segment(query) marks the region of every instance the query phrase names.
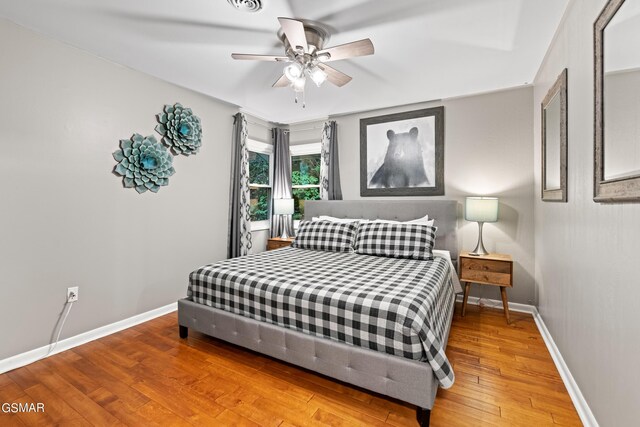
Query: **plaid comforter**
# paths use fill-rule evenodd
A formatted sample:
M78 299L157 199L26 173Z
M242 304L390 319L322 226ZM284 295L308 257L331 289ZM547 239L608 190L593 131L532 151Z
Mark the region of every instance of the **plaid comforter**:
M195 302L305 333L410 359L428 361L444 389L453 385L454 375L442 344L454 304L455 295L448 261L437 255L433 261L389 258L345 253L286 248L227 260L202 267L191 273L188 296Z

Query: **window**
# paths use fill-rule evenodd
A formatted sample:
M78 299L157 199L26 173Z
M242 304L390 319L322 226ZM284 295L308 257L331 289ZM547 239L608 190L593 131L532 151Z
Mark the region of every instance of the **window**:
M294 201L294 211L293 220L301 220L304 216L304 205L307 200L320 200L320 167L321 163L320 144L316 144L306 144L291 147L292 171L292 194Z
M248 139L247 144L249 153L249 172L250 204L250 210L252 225L252 230L264 228L268 228L269 221L269 211L271 196L272 155L272 147L273 146Z

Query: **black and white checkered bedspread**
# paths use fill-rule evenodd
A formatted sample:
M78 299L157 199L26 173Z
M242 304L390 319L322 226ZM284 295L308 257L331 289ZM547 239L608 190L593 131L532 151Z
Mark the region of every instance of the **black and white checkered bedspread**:
M191 273L188 296L195 302L302 332L414 360L428 360L443 388L453 385L454 374L444 351L442 343L454 305L455 296L448 261L438 256L432 261L390 258L346 253L286 248L232 259L205 266Z

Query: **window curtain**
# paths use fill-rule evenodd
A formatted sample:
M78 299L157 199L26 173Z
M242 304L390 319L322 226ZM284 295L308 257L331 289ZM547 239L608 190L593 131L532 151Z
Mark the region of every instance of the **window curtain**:
M243 114L239 113L234 116L234 121L232 141L232 155L229 216L228 245L227 257L232 258L247 255L252 246L251 231L250 202L249 175L249 159L247 145L247 121Z
M324 123L322 135L321 152L321 163L320 178L321 182L320 191L320 198L323 200L342 200L342 194L340 180L337 132L337 125L335 121L329 121Z
M291 167L291 161L289 139L289 129L273 128L272 133L274 164L274 169L272 187L272 199L292 198ZM280 237L284 228L288 236L294 236L293 220L291 215L275 215L271 214L271 222L270 233L271 237Z

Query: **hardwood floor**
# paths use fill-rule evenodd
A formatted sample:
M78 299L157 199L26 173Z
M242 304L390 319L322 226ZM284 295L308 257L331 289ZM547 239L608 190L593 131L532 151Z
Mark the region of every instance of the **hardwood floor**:
M45 413L0 414L0 426L45 425L128 425L271 426L318 425L416 426L415 407L355 388L210 338L191 331L188 340L180 340L174 313L59 354L0 376L0 403L17 402L44 402ZM527 314L512 312L512 325L507 325L501 310L468 306L465 319L460 317L458 305L448 345L447 353L454 367L457 382L448 390L440 390L431 417L431 426L513 425L517 426L582 425L531 316Z

